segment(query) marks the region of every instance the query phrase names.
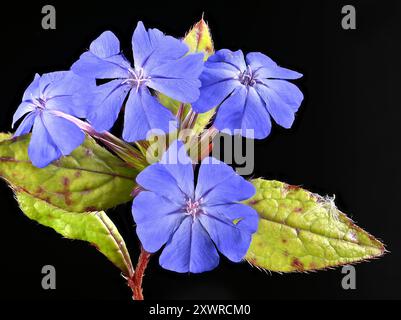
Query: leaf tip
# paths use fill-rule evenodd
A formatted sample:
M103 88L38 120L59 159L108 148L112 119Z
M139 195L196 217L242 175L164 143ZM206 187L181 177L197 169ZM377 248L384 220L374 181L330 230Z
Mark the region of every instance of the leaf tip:
M207 23L204 19L204 12L201 18L191 29L184 38L184 42L189 46L190 52L205 52L205 60L214 53L214 47L209 27Z

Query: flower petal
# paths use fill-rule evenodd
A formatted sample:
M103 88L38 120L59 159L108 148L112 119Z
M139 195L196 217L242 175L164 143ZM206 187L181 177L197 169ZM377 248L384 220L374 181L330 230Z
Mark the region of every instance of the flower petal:
M231 65L221 62L217 62L213 63L206 61L204 65L204 68L200 78L203 87L204 87L221 82L225 80L229 80L236 79L239 83L238 79L239 72L236 68Z
M256 73L258 78L266 78L287 79L297 79L303 76L301 73L284 68L280 67L271 59L267 56L259 52L252 52L247 54L246 59L248 65L250 65L251 69Z
M206 61L204 70L200 77L202 84L200 91L200 97L193 105L194 110L201 113L209 110L217 106L222 103L224 99L228 97L232 93L234 89L240 87L241 85L237 78L242 71L246 69L243 53L239 50L235 52L225 49L218 51Z
M121 78L121 79L129 77L129 63L122 54L103 59L98 57L91 52L85 52L80 56L79 60L72 65L71 70L78 75L89 78L102 79L112 79Z
M149 72L149 76L151 76L152 80L155 78L161 78L184 79L198 79L203 69L203 53L197 53L195 54L190 54L182 58L174 60L169 61L161 65L154 68Z
M66 119L59 116L54 115L50 112L43 112L42 117L43 123L47 130L52 140L57 147L64 156L68 155L79 146L84 142L85 135L78 126Z
M292 108L295 113L298 109L303 100L303 95L297 86L290 82L282 80L269 80L265 79L267 80L263 80L263 84L275 91L282 101L287 104Z
M118 38L110 31L105 31L96 39L91 43L89 51L82 54L79 60L73 64L71 69L77 74L86 77L90 77L100 79L126 78L129 74L128 70L131 66L120 50L120 44Z
M198 100L192 104L194 110L199 113L203 113L221 104L233 91L235 89L241 86L237 80L227 79L210 85L202 86L200 89L200 96ZM204 72L201 77L201 81L203 82L202 78L207 76L207 70L205 75Z
M270 117L265 107L265 103L263 101L259 96L256 91L253 87L249 87L245 104L241 126L241 135L248 138L261 139L265 138L270 134L271 128L271 124Z
M67 72L63 77L50 83L45 91L46 97L46 110L56 110L80 118L86 118L92 108L93 101L89 98L90 94L87 94L94 91L96 87L96 83L94 79L85 78L78 76L72 72Z
M123 139L130 142L147 139L149 134L158 130L166 133L177 128L177 120L173 115L170 110L160 104L156 98L151 95L149 91L145 86L141 86L137 93L133 88L129 96L126 104L124 122Z
M270 118L263 102L253 87L246 87L242 85L236 89L231 96L224 101L218 109L214 125L219 130L233 135L239 133L244 137L260 139L265 138L270 133L271 127Z
M146 30L142 22L138 22L137 26L133 34L132 43L135 66L135 69L145 68L149 72L155 67L170 60L174 60L184 56L188 51L188 47L183 42L172 37L164 35L162 32L156 29L152 29Z
M246 66L243 52L240 50L238 50L234 52L230 50L226 49L220 49L222 50L218 50L215 54L210 57L209 56L208 62L222 62L230 65L236 68L240 72L246 70Z
M165 169L175 178L180 189L187 195L192 198L194 194L194 171L192 162L191 158L187 154L185 146L183 142L178 140L174 140L171 144L168 149L163 155L160 161L160 164L164 165Z
M136 176L136 181L139 185L145 189L153 192L170 200L178 205L184 206L187 196L185 192L179 188L176 180L171 174L164 166L159 163L154 163L146 168Z
M252 234L242 229L231 221L220 215L209 214L207 215L203 214L198 217L201 223L208 233L220 252L233 262L238 262L243 259L250 245Z
M62 154L57 147L53 141L42 121L42 114L38 114L35 118L32 134L28 149L28 154L31 161L34 166L41 168L46 167L50 163L55 160L56 160L62 156Z
M32 127L35 120L36 114L36 112L32 112L26 116L21 123L14 134L14 138L15 137L29 133Z
M118 55L120 52L120 44L118 39L114 34L113 32L109 31L105 31L96 39L90 44L90 48L89 49L92 53L100 58L108 58L114 55Z
M264 100L267 109L269 113L273 118L277 124L285 128L290 128L294 121L295 117L294 115L295 111L291 107L291 106L284 102L274 90L264 85L259 84L256 85L256 89L260 96Z
M202 199L202 203L208 206L231 203L248 199L255 194L255 189L253 185L239 175L229 166L225 163L211 157L207 157L202 162L199 171L197 184L195 192L195 199L197 200Z
M32 111L35 110L35 107L31 101L23 101L19 106L13 116L12 128L13 128L16 122L27 113Z
M201 84L198 79L185 79L163 78L155 78L147 85L151 88L168 96L169 97L184 103L190 103L196 101L199 97L199 88Z
M175 140L164 154L160 162L150 165L139 174L136 179L137 183L146 189L154 192L169 199L183 207L187 198L193 198L194 192L194 176L192 162L186 153L185 147L182 142Z
M30 100L33 98L39 98L40 95L39 84L40 77L39 74L35 74L34 80L32 82L26 89L23 95L23 96L22 100L25 101Z
M199 221L193 221L192 217L188 216L183 221L180 226L167 244L159 258L159 262L162 267L168 270L183 273L187 272L200 273L214 269L219 264L219 256L214 245L209 236Z
M137 69L141 68L146 61L154 50L154 45L149 37L149 35L141 21L139 21L134 31L132 39L132 45L135 67Z
M203 206L203 210L208 214L215 215L213 216L219 217L225 221L227 218L230 222L234 222L235 226L244 231L252 234L257 231L259 219L257 212L251 207L247 205L240 203L230 203L232 204L227 204L211 206Z
M78 118L85 118L91 110L92 106L88 103L89 104L83 104L79 106L76 104L77 98L71 95L64 96L57 96L51 99L46 102L46 109L49 110L60 111ZM86 99L82 101L86 101Z
M199 87L202 85L198 78L202 71L203 65L203 54L191 54L180 59L165 63L157 67L153 68L149 75L151 79L147 85L155 90L163 93L172 98L182 102L188 103L196 101L199 97Z
M247 95L247 91L243 85L239 85L235 90L220 106L217 111L216 117L213 125L222 132L225 128L232 132L226 132L234 135L234 129L241 129L242 125L242 121L246 100Z
M88 115L88 119L92 125L96 130L100 132L105 130L109 130L114 124L117 118L124 101L128 93L131 88L129 85L122 85L120 80L113 80L103 85L99 86L95 88L94 92L88 93L92 98L96 107L93 112Z
M81 77L77 75L71 71L60 71L42 75L40 82L40 86L42 90L43 95L48 99L58 96L73 95L80 91L91 89L92 86L96 84L95 79L89 80L86 78Z
M152 192L143 191L133 200L132 211L134 219L137 225L136 232L145 250L152 253L160 249L162 245L166 243L171 237L174 231L178 228L185 216L182 210L182 207Z
M47 97L52 97L50 96L55 95L59 94L60 88L62 88L63 87L59 85L59 82L65 78L68 75L69 71L55 71L57 72L46 73L41 76L39 81L39 85L40 91L42 96ZM52 92L51 88L56 89L55 93Z
M148 222L155 222L161 218L176 213L185 216L182 205L172 202L168 199L162 196L150 191L141 191L134 199L132 208L133 214L134 219L136 224L142 224Z

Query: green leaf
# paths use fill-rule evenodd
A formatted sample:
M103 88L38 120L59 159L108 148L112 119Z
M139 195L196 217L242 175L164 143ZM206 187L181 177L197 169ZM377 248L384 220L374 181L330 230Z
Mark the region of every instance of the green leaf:
M12 134L10 133L4 133L0 132L0 142L2 142L4 140L10 139L12 138Z
M22 191L16 191L16 197L21 209L27 217L43 225L50 227L63 236L69 239L74 239L86 241L93 245L127 276L132 276L134 270L131 261L129 254L124 241L114 224L103 211L78 213L68 211L58 208L47 202L39 199Z
M254 235L246 259L253 265L266 269L279 272L304 271L322 269L361 261L383 255L385 251L384 245L375 238L357 226L343 213L336 208L332 199L326 199L301 188L276 181L269 181L256 178L253 182L257 191L255 196L245 202L253 207L260 215L259 229Z
M0 175L17 189L28 193L36 198L43 200L55 206L69 211L80 212L103 210L131 200L130 192L134 189L137 171L96 143L92 138L88 137L82 145L72 152L70 156L63 157L44 168L40 169L33 166L29 160L27 152L30 135L10 139L10 136L2 134L0 139Z

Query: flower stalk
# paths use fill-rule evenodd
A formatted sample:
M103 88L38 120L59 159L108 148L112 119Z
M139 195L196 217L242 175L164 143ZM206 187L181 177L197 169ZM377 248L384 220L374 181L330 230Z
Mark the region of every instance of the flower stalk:
M196 163L201 162L205 157L209 156L212 150L213 146L213 140L216 136L218 134L218 130L213 126L202 132L200 136L193 136L188 144L188 153L193 161Z
M94 138L100 141L112 151L116 153L120 158L130 165L139 170L143 170L148 164L145 158L142 153L132 146L107 131L102 132L98 132L88 123L77 118L59 111L52 111L57 116L62 117L70 121L79 127L83 131Z
M133 300L144 300L142 285L143 281L144 274L151 256L151 254L147 252L141 246L141 251L138 260L137 266L136 266L134 274L128 280L128 285L131 289L133 294Z

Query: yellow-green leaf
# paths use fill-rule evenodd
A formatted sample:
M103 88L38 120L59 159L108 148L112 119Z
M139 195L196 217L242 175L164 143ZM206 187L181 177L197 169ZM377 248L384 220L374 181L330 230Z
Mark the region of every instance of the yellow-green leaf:
M58 208L47 202L39 199L25 192L21 191L16 190L16 197L21 209L27 217L43 225L50 227L66 238L86 241L93 245L104 255L127 276L132 276L134 270L131 261L129 254L124 241L114 224L103 211L86 212L82 213L68 211Z
M70 156L63 157L44 168L40 169L33 166L30 161L27 153L30 135L15 138L3 133L0 137L0 176L17 188L55 206L69 211L82 212L106 209L131 200L130 192L134 189L137 171L96 143L92 138L88 137L82 145L72 152Z
M0 142L2 142L4 140L10 139L12 138L12 134L10 133L4 133L0 132Z
M259 213L260 219L258 231L254 235L249 249L245 258L252 264L265 269L280 272L305 271L321 269L353 263L380 256L386 251L383 244L371 235L356 225L343 213L337 209L332 200L324 198L301 188L276 181L269 181L256 178L253 182L257 191L254 197L245 202L250 205Z

